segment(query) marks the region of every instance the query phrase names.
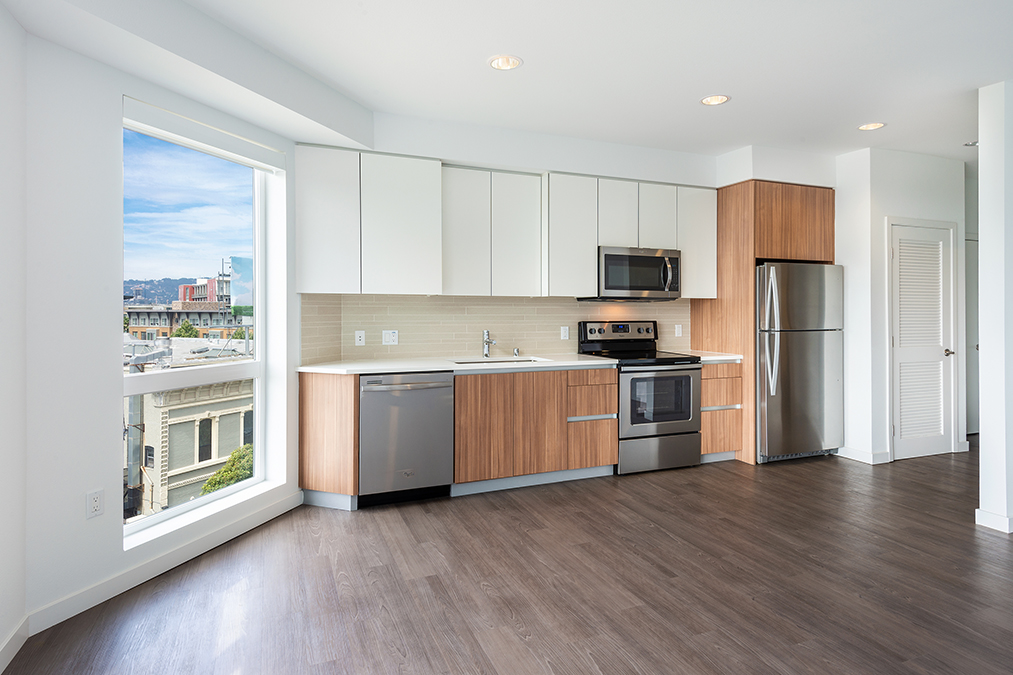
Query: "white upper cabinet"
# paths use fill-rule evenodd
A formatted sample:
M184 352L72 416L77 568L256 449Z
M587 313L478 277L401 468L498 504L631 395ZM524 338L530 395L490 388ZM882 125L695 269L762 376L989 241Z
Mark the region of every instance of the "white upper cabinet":
M434 160L363 153L361 157L361 232L362 292L378 294L440 294L442 290L442 219L441 162Z
M296 173L295 188L297 269L297 291L303 293L360 293L360 244L359 153L354 151L298 145L295 150Z
M649 183L639 183L639 247L651 249L679 249L679 243L677 229L677 186Z
M678 241L681 254L681 276L682 282L681 295L685 298L717 298L717 255L716 250L717 228L717 191L713 189L683 187L679 186L678 191Z
M638 247L638 182L607 179L598 179L598 246Z
M541 176L492 172L492 294L496 296L537 296L541 294L541 244L542 230L541 207Z
M548 294L552 296L577 297L592 297L597 295L597 179L592 177L549 173L548 181Z
M489 171L444 167L442 171L442 292L446 295L474 295L489 296L492 291L492 244L491 240L492 224L492 175Z

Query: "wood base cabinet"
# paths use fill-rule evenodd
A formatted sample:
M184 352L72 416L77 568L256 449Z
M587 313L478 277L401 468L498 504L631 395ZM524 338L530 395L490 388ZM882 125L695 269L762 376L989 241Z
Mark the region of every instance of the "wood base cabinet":
M299 486L304 489L350 495L358 495L358 456L359 406L358 375L299 373L299 421L300 439Z
M455 483L461 483L612 464L618 462L618 427L616 418L568 422L568 417L615 414L618 405L615 369L583 371L536 371L519 373L463 375L455 376Z

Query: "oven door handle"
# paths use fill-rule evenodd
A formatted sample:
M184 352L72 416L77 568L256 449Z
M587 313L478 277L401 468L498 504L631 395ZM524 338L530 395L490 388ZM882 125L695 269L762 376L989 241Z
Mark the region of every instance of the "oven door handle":
M619 372L636 372L640 373L649 372L678 371L697 370L701 370L701 364L685 364L687 365L637 366L622 366Z

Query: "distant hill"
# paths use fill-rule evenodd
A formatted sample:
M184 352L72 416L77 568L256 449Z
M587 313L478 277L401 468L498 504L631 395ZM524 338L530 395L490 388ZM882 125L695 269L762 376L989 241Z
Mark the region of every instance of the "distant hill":
M156 280L142 280L132 279L124 281L123 292L125 296L137 296L132 299L123 301L125 305L168 304L178 299L178 286L185 284L195 284L196 278L164 278Z

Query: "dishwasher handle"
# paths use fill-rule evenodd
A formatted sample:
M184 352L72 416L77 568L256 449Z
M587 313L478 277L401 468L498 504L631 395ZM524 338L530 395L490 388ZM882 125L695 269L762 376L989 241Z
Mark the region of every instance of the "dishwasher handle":
M376 392L409 391L443 388L451 388L454 382L424 382L422 383L392 384L388 385L373 385L369 384L361 385L361 393Z

